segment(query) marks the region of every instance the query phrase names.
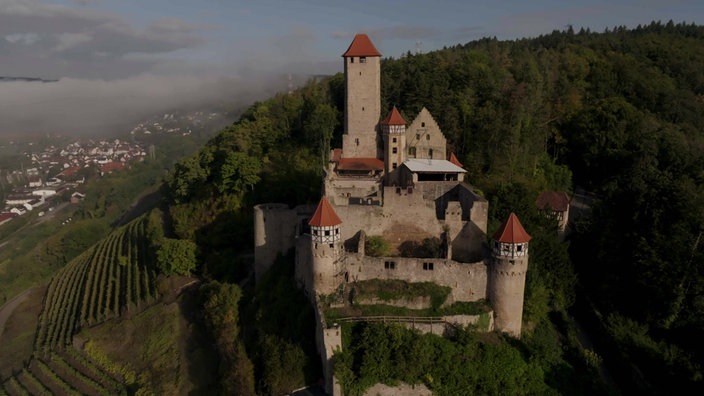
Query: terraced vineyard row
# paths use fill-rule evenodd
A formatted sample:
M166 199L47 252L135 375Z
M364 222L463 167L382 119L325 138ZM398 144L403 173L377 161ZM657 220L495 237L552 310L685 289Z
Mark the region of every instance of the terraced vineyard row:
M0 395L9 395L13 396L28 395L127 395L127 389L104 371L96 366L71 347L60 353L52 353L45 358L32 360L29 367L11 377L4 382L0 388Z
M117 316L126 310L135 309L146 301L151 301L156 295L155 280L156 275L153 265L147 261L146 219L142 217L131 222L112 233L105 239L69 263L55 275L50 283L45 299L35 343L35 350L44 354L70 344L73 336L81 327L96 324Z

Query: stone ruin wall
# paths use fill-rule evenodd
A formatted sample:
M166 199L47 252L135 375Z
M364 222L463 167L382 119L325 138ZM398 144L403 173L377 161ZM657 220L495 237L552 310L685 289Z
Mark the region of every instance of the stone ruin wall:
M349 282L377 279L388 280L403 280L409 282L432 282L442 286L446 286L452 289L447 303L452 303L458 301L478 301L487 297L487 266L484 261L473 263L460 263L452 260L423 258L385 257L368 257L358 254L348 254L344 262L348 275ZM432 263L433 270L424 269L424 263ZM387 263L394 262L394 269L388 268Z

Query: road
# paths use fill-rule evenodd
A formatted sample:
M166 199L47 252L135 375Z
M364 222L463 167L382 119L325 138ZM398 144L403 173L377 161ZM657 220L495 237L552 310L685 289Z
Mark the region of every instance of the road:
M0 308L0 341L2 338L2 333L4 332L5 324L16 308L27 298L29 294L33 289L29 289L16 296L1 307Z

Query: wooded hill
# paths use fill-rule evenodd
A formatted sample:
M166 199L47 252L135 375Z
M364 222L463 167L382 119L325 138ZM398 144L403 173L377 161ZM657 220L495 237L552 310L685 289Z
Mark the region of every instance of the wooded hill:
M621 26L601 33L579 30L558 31L536 38L511 41L485 39L424 54L408 54L400 59L382 60L382 109L396 105L409 120L424 106L430 110L447 137L450 146L468 171L467 179L490 200L490 231L511 211L516 212L534 238L526 301L526 343L530 343L531 331L556 314L573 308L575 291L591 308L574 311L588 323L594 337L615 351L605 359L623 389L656 392L665 389L702 387L704 351L693 342L704 329L704 254L700 243L704 210L704 26L654 22L631 30ZM200 247L203 276L216 279L234 281L247 271L231 264L230 255L252 249L251 205L261 202L311 203L318 199L321 171L331 147L340 147L344 88L343 75L312 81L291 95L281 94L252 106L235 124L221 132L198 153L177 165L166 182L174 228L179 237L193 239ZM541 223L534 202L539 190L572 190L578 185L594 194L591 216L575 224L568 243L556 244L548 237L553 230Z
M469 172L466 178L490 201L490 235L513 210L533 237L526 289L523 336L519 341L464 332L447 341L375 325L359 325L348 332L346 355L339 356L348 391L352 394L377 381L422 383L440 394L468 388L487 394L691 393L704 391L704 350L697 341L704 330L704 254L701 240L704 203L704 26L655 22L632 30L620 27L600 33L566 30L531 39L504 41L485 39L424 54L412 54L382 61L382 109L396 105L408 120L426 106L441 126L451 148ZM322 171L331 147L340 147L344 86L342 74L309 82L299 90L253 104L235 124L224 129L198 152L175 165L162 187L168 202L165 220L169 242L161 245L166 251L197 253L195 265L154 258L133 268L159 268L163 273L193 271L204 280L199 299L205 325L218 351L220 391L230 394L280 394L316 381L321 372L312 341L313 317L304 297L293 286L291 257L282 257L256 287L251 286L252 205L263 202L314 203L319 199ZM578 185L592 194L591 213L574 224L566 244L556 241L556 223L543 217L534 204L540 190L575 190ZM114 313L129 297L126 290L84 318ZM28 374L6 381L4 390L42 386ZM594 351L580 343L571 316L575 315L595 343ZM85 375L87 388L120 389L101 375ZM57 368L63 363L38 359L27 373L50 377L41 364ZM45 342L69 342L70 326ZM76 356L60 355L73 368L81 365ZM416 346L413 362L399 343ZM80 324L81 310L68 322ZM396 370L402 360L407 371Z

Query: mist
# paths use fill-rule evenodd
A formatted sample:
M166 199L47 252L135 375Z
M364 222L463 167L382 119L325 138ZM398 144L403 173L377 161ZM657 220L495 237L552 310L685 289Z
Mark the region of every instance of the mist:
M69 135L100 135L126 131L137 122L147 117L176 110L195 109L206 109L214 105L229 111L235 111L256 100L262 99L277 91L287 90L287 77L283 75L258 76L247 78L237 78L142 74L138 76L115 80L94 80L70 78L63 78L55 82L22 81L0 82L0 136L13 136L38 133L57 133Z

